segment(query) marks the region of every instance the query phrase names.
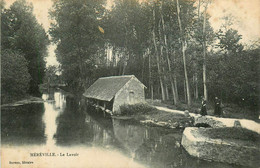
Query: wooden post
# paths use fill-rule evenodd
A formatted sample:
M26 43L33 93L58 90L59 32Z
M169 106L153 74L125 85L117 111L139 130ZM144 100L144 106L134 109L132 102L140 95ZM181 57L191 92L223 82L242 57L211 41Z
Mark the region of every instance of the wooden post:
M85 98L85 105L86 109L85 110L89 109L88 108L88 104L89 106L88 101L88 100L89 99Z
M104 108L103 113L103 117L106 117L106 103L104 101Z
M106 117L106 103L104 101L104 105L103 116Z
M96 107L97 111L99 111L99 107L98 109L99 104L99 100L97 100L97 109Z

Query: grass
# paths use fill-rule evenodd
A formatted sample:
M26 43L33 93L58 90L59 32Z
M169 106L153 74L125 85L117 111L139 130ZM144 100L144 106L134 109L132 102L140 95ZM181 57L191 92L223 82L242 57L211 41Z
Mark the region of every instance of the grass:
M156 108L148 104L142 103L138 104L130 105L124 105L120 106L121 115L125 115L129 116L139 114L146 114L152 111L156 110Z
M224 103L222 110L224 111L223 117L226 118L231 118L246 119L250 119L260 123L258 111L253 111L251 110L247 107L240 107L239 105L227 103ZM151 99L148 99L148 103L158 106L166 107L172 109L184 111L187 110L192 113L200 113L201 103L200 101L193 102L191 106L189 106L186 104L182 102L180 102L176 105L173 105L171 101L160 101L158 100L153 102ZM208 102L207 105L207 111L208 115L214 115L214 103L212 102Z
M120 107L121 113L121 115L126 116L134 116L134 119L138 121L143 120L152 120L157 123L158 122L164 122L174 126L175 127L182 127L193 126L193 119L190 117L188 117L183 114L173 113L159 110L152 106L148 104L137 104L133 105L125 105Z
M151 111L149 114L143 115L146 120L152 120L160 122L165 122L175 126L176 127L182 126L183 127L193 126L194 121L193 120L191 117L186 117L185 115L179 114L168 112L163 111L159 110L155 110L157 111Z

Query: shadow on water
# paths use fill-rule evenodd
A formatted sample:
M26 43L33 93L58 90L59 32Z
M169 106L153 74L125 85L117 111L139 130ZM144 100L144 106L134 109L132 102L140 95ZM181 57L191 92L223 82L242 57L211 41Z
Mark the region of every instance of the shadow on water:
M42 119L44 112L44 105L42 104L26 104L26 105L8 108L1 109L1 140L3 144L21 144L19 145L26 144L44 144L46 141L45 132L45 126L42 120Z
M64 148L81 145L82 150L89 150L89 147L95 147L107 150L114 150L136 162L144 164L152 168L171 168L175 167L186 168L204 168L208 167L219 168L223 168L240 167L227 164L200 160L189 155L180 144L182 136L182 130L176 129L168 129L157 127L151 127L142 125L132 121L113 119L103 116L102 112L98 111L94 108L86 108L73 98L69 96L66 97L61 91L50 94L44 94L43 97L47 101L41 104L30 104L12 108L2 109L2 143L11 144L28 144L55 145Z
M162 168L160 167L169 168L175 167L182 168L199 168L203 167L207 168L210 167L217 168L221 168L240 167L223 163L215 162L211 162L198 159L190 156L184 149L181 145L182 131L178 129L168 129L157 127L149 127L138 124L133 124L130 120L130 122L119 120L113 120L113 126L115 137L131 154L135 161L144 164L148 165L153 168Z
M66 100L67 103L63 113L58 116L56 121L57 125L57 131L54 137L55 137L56 141L56 145L60 146L64 146L83 145L88 146L99 147L107 149L115 149L120 151L129 156L129 154L114 136L113 125L111 118L106 118L102 117L99 113L96 113L94 108L89 108L88 111L84 111L84 108L76 101L73 98L67 97Z
M83 144L90 144L91 141L93 141L93 136L94 136L93 132L88 124L85 123L85 114L81 112L78 104L74 99L67 97L66 100L67 103L65 108L63 112L58 116L56 121L57 123L57 131L55 135L56 143L58 145L64 145Z

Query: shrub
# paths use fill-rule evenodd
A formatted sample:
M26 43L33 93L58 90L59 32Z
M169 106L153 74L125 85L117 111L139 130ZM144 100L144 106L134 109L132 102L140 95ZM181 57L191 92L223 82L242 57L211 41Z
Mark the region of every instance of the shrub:
M124 105L120 106L120 110L122 115L127 115L142 114L146 114L152 111L156 110L156 108L149 105L149 104L139 103L141 104L128 105Z
M9 50L3 50L1 56L1 93L2 103L5 103L9 101L17 99L23 96L27 93L29 87L30 75L28 72L27 63L27 62L23 55L20 54L20 53Z

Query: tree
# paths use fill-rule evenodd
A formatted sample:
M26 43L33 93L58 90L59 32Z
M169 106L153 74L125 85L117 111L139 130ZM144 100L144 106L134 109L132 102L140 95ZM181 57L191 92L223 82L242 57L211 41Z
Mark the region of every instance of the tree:
M28 69L31 76L29 91L30 94L39 95L39 84L41 84L44 76L45 63L44 59L47 54L47 45L49 44L48 37L43 28L37 21L33 13L33 8L31 4L29 4L24 0L16 0L10 7L10 9L4 9L2 12L2 18L1 16L2 22L1 26L2 42L2 49L10 49L14 51L18 51L22 53L28 62Z
M187 44L184 33L181 20L180 15L180 7L179 2L180 1L176 0L177 4L177 13L179 26L181 37L182 50L183 60L184 72L186 85L184 86L186 86L187 98L188 105L191 105L191 98L189 86L189 81L187 71L186 62L186 58L185 51L187 47Z
M152 31L153 38L153 42L155 51L156 61L158 72L160 84L161 92L162 96L162 100L165 100L165 91L162 78L162 74L160 66L160 59L159 55L158 50L156 39L155 30L156 32L156 27L157 23L156 25L155 9L156 5L155 7L155 3L154 2L153 13L153 33Z
M205 7L204 11L203 24L203 83L204 93L204 97L206 101L208 100L207 89L207 85L206 70L206 55L207 49L206 42L207 44L206 33L206 14L208 6L209 1L207 1Z
M94 70L100 59L97 51L104 46L103 36L106 32L106 29L102 29L103 25L102 20L104 13L103 0L59 0L54 2L53 7L50 13L51 18L55 21L51 26L50 31L49 31L53 41L57 46L56 52L57 58L61 65L62 73L65 81L69 86L73 92L81 94L84 88L89 86L91 84L94 77L92 75Z
M50 86L51 85L56 85L60 84L60 80L58 75L59 71L59 68L57 66L53 65L52 66L48 66L45 71L44 83L48 85L49 88Z
M30 74L28 73L27 62L23 55L21 53L9 50L2 50L1 53L1 95L2 103L5 103L12 100L18 99L26 95L27 92L29 88L29 82L31 78Z
M238 31L231 28L225 32L222 30L221 29L218 33L218 37L220 41L218 46L227 54L232 53L238 53L242 51L243 50L243 46L239 42L242 38L242 36L238 34Z

